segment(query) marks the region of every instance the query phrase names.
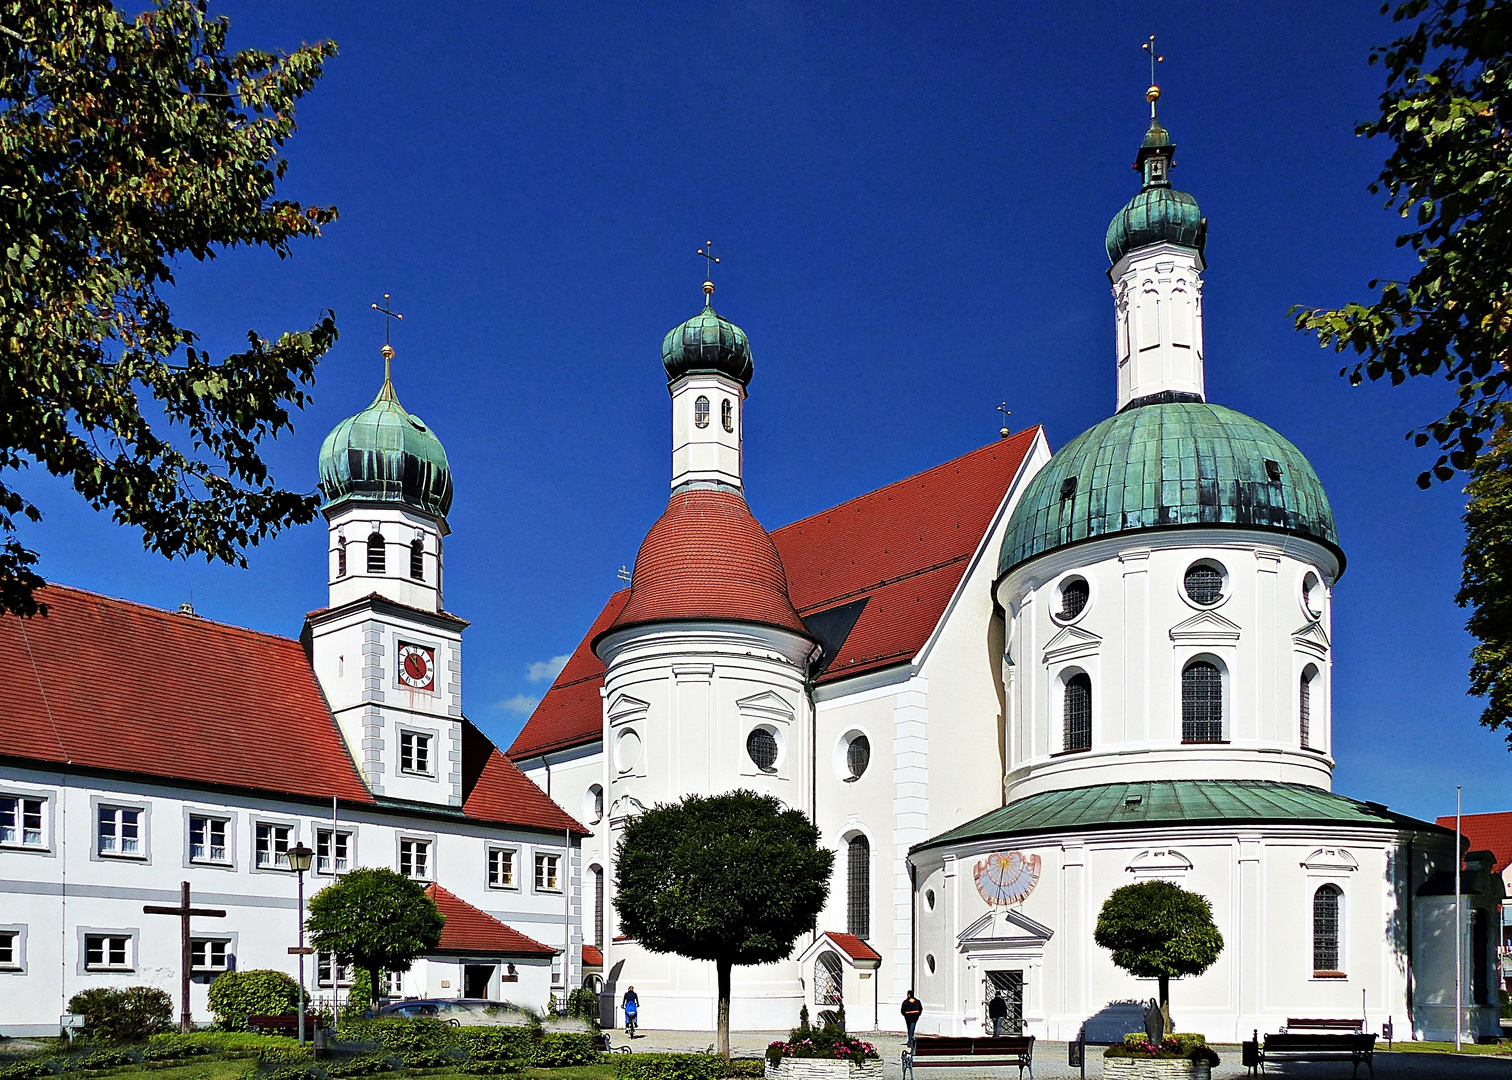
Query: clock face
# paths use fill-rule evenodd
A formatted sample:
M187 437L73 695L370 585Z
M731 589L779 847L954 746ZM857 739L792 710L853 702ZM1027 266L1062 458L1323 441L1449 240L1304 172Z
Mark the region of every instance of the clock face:
M434 680L434 655L433 650L420 646L409 644L401 644L398 653L398 676L401 682L410 687L429 690L433 688Z

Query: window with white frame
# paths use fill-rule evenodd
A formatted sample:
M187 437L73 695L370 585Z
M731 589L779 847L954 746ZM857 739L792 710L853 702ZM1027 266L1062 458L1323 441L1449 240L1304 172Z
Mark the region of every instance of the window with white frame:
M559 952L552 957L551 980L553 986L561 986L563 974L562 959L562 954Z
M1315 891L1313 899L1313 964L1315 977L1342 977L1340 940L1341 934L1341 909L1342 889L1331 883L1325 883Z
M0 845L39 848L44 847L43 815L45 799L20 796L0 796Z
M86 934L85 939L85 969L89 971L132 971L132 937L127 934Z
M559 868L560 856L556 854L538 853L535 856L535 887L536 891L555 892L561 891L561 886L559 878Z
M512 889L517 887L516 872L516 853L513 849L499 848L490 848L487 853L488 863L488 884L490 888L501 889Z
M11 929L0 930L0 970L16 970L23 967L23 958L21 954L21 935L19 930Z
M318 987L329 988L343 988L350 987L352 980L352 970L350 965L339 961L333 952L319 952L316 956L316 979Z
M98 809L97 830L97 853L102 856L141 858L144 854L142 843L142 812L140 808L100 805Z
M416 880L429 880L430 841L410 838L399 838L399 873Z
M390 998L398 998L403 996L403 973L392 971L385 971L382 976L383 988L383 996Z
M432 775L432 736L425 733L401 730L400 735L400 772L415 775Z
M342 874L350 868L352 837L351 831L326 828L316 830L315 861L315 872L322 874Z
M1316 666L1309 664L1300 675L1298 704L1299 720L1299 732L1300 744L1303 749L1309 749L1313 747L1312 731L1313 689L1318 672Z
M191 862L224 864L229 861L227 839L229 820L205 815L191 815L189 819L189 857Z
M255 826L255 864L258 868L289 870L290 864L287 853L291 845L292 825L258 822Z
M204 973L227 971L230 940L225 938L197 938L190 941L191 972Z

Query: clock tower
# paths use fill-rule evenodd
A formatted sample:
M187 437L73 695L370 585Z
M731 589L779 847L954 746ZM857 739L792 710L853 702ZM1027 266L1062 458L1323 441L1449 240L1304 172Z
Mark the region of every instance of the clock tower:
M445 448L426 424L401 406L390 375L394 350L384 344L385 380L370 406L337 425L324 440L319 457L320 485L328 527L329 606L308 616L303 636L317 675L352 756L374 794L421 803L461 806L461 633L467 622L445 611L443 603L443 549L453 489Z

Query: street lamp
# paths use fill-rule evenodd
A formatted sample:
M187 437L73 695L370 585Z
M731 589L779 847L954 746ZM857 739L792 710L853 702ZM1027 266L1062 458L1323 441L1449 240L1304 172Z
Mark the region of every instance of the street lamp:
M310 868L314 852L301 842L287 851L287 857L291 868L298 874L298 938L299 986L298 1041L300 1046L305 1045L305 956L309 950L304 945L304 919L303 876Z

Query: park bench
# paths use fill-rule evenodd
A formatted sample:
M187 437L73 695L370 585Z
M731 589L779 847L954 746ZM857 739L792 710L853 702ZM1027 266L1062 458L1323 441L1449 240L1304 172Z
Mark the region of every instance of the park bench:
M1364 1021L1360 1019L1323 1019L1289 1018L1280 1030L1285 1034L1308 1033L1322 1034L1333 1033L1362 1034Z
M247 1018L247 1030L255 1034L279 1034L298 1037L298 1017L292 1013L283 1015L252 1015ZM307 1014L305 1019L306 1025L306 1037L312 1040L317 1024L317 1017Z
M906 1047L903 1052L904 1077L912 1077L914 1066L930 1067L963 1066L982 1068L997 1066L1018 1066L1020 1079L1027 1068L1031 1080L1033 1076L1032 1058L1035 1040L1034 1036L992 1036L984 1037L918 1036L911 1053Z
M1253 1074L1258 1070L1264 1074L1267 1062L1334 1061L1350 1060L1352 1064L1352 1076L1357 1074L1358 1066L1362 1061L1368 1065L1373 1080L1373 1052L1376 1035L1372 1033L1288 1033L1267 1034L1262 1041L1257 1030L1253 1040L1245 1042L1242 1047L1242 1063Z

